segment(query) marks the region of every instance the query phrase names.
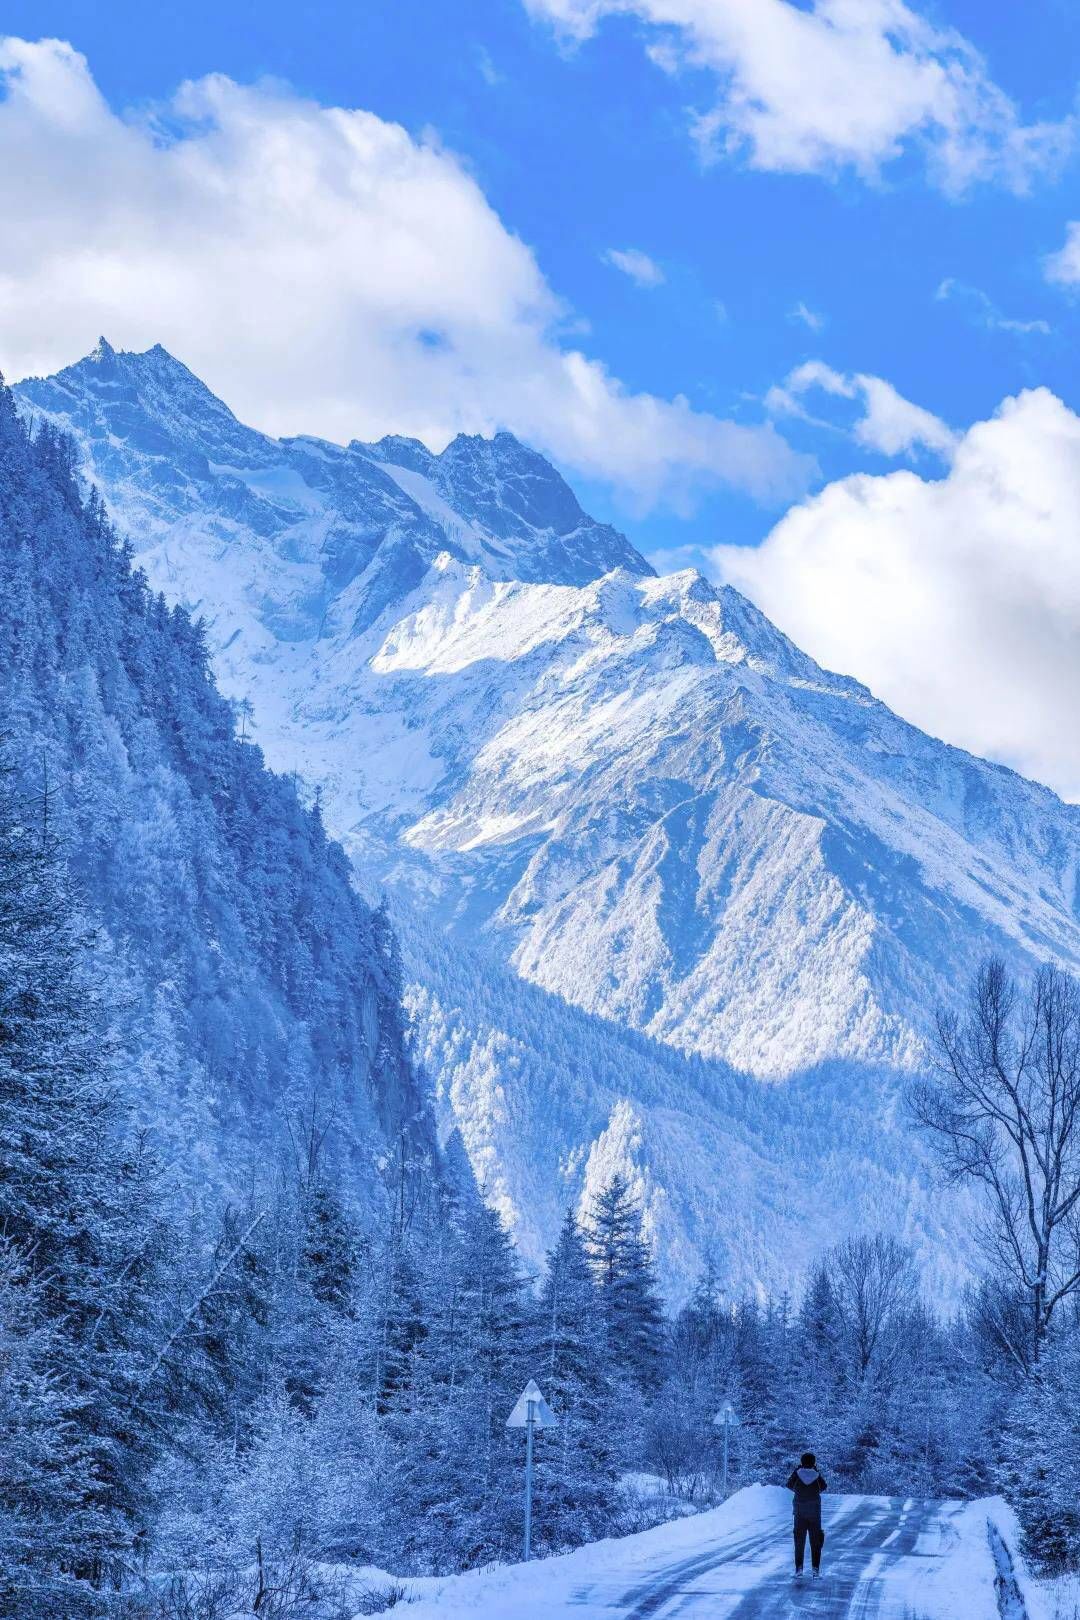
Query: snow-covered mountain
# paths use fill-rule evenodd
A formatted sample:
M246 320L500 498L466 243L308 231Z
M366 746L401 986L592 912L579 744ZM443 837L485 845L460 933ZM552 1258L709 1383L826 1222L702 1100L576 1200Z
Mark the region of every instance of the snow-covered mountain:
M586 583L615 567L649 574L648 564L618 531L589 519L552 465L504 432L490 440L460 435L437 457L416 440L397 437L343 447L313 438L275 440L244 426L194 375L159 346L144 353L117 352L102 338L90 357L47 380L22 383L17 391L25 406L70 425L86 448L89 465L126 527L139 534L139 554L165 585L173 578L187 595L194 587L210 611L247 609L273 639L289 642L368 625L385 606L420 581L436 555L444 550L503 579ZM200 563L214 567L203 591L198 589Z
M865 1074L899 1073L916 1061L929 1014L987 952L1080 963L1079 813L1045 789L929 738L900 720L856 682L820 670L733 589L715 589L691 571L659 579L622 535L587 518L554 468L509 436L455 440L440 456L403 439L343 448L307 438L277 441L247 428L164 350L118 355L105 344L55 378L19 385L22 407L67 426L154 585L208 615L219 678L232 697L249 700L267 757L321 785L325 815L369 880L399 893L427 928L447 929L541 989L680 1051L775 1081L839 1062ZM487 1184L525 1185L506 1143L480 1169ZM857 1105L889 1113L889 1087ZM579 1160L592 1142L582 1103Z

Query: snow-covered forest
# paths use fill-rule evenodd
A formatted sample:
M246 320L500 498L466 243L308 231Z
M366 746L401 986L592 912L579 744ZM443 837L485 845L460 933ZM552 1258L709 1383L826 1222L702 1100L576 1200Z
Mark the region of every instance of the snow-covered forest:
M280 1617L312 1610L327 1565L437 1573L516 1555L520 1536L521 1437L503 1424L527 1377L537 1378L560 1426L538 1440L535 1541L544 1554L641 1523L652 1512L626 1483L644 1471L667 1482L672 1502L705 1504L720 1491L716 1406L730 1398L743 1418L732 1451L732 1484L781 1477L794 1451L813 1443L838 1488L929 1497L1005 1492L1020 1511L1034 1555L1059 1568L1080 1558L1080 1339L1074 1291L1046 1287L1068 1273L1076 1222L1067 1210L1037 1255L1008 1256L990 1199L982 1277L948 1318L933 1312L912 1250L873 1228L821 1247L796 1291L755 1295L724 1273L730 1233L683 1307L666 1314L647 1192L596 1160L583 1209L568 1212L544 1262L523 1259L479 1191L460 1136L437 1148L428 1097L434 1061L454 1038L436 999L410 996L418 1030L409 1055L399 952L388 919L356 897L345 858L290 781L270 774L210 676L201 626L150 593L94 495L81 493L68 443L48 427L31 436L0 393L0 648L3 748L0 823L0 1611L20 1616L219 1620L247 1604ZM941 1137L951 1096L925 1090L913 1113ZM979 1056L961 1010L949 1036L959 1069ZM810 1162L792 1197L815 1216L823 1193ZM1067 1055L1077 1013L1063 979L1056 1028ZM1059 1169L1076 1180L1076 1152L1067 1135ZM635 1036L624 1061L655 1062Z

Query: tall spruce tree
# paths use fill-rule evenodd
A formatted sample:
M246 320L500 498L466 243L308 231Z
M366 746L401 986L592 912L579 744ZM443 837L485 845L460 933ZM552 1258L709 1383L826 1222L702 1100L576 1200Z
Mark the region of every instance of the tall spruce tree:
M641 1232L641 1211L624 1176L617 1174L595 1199L584 1223L587 1252L599 1285L603 1303L610 1361L614 1378L627 1382L643 1393L655 1391L661 1380L665 1326L652 1253Z
M558 1421L557 1430L540 1435L537 1451L536 1527L538 1543L554 1549L577 1544L601 1534L610 1520L618 1471L615 1444L616 1416L602 1298L589 1262L583 1237L573 1213L568 1210L557 1241L549 1253L545 1277L534 1316L531 1367Z
M469 1566L513 1554L520 1534L521 1458L516 1436L505 1431L505 1420L528 1375L527 1311L523 1281L513 1247L496 1213L478 1202L467 1202L456 1213L457 1228L450 1240L421 1249L422 1233L417 1234L410 1264L418 1283L415 1313L420 1327L401 1357L394 1383L382 1395L386 1428L395 1456L385 1478L383 1528L412 1568L441 1569Z

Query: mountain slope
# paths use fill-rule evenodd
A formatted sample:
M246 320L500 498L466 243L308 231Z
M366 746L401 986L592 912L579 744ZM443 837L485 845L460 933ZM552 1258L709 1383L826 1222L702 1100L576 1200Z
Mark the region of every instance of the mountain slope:
M0 389L0 733L28 798L61 841L97 931L136 1118L151 1127L171 1182L186 1204L200 1205L208 1192L239 1198L275 1174L276 1155L296 1152L293 1136L304 1120L326 1134L325 1156L347 1179L354 1200L378 1196L377 1158L404 1128L422 1135L423 1102L405 1055L394 946L385 918L372 913L351 887L349 864L290 782L265 770L259 749L235 738L235 713L214 687L202 634L186 612L152 595L104 518L100 502L81 503L66 444L47 428L29 441L8 393Z
M828 675L800 654L732 590L717 591L693 574L645 580L614 574L583 588L496 583L444 557L396 614L349 647L349 667L331 701L325 664L311 685L291 690L298 750L309 770L334 756L363 761L334 799L334 825L392 878L426 887L443 917L482 932L521 975L585 1007L679 1046L774 1078L833 1057L906 1065L914 1058L926 1011L988 950L1077 961L1077 812L1043 789L920 735L853 682Z
M681 1299L708 1261L731 1296L792 1289L838 1235L888 1226L912 1243L924 1274L946 1298L956 1299L970 1277L973 1250L963 1225L966 1207L932 1187L928 1163L902 1128L896 1073L879 1067L831 1063L769 1087L720 1063L700 1059L583 1011L472 951L459 935L449 940L431 929L427 913L404 907L400 921L415 1058L432 1082L439 1114L457 1133L488 1199L511 1229L526 1263L538 1271L568 1205L585 1210L616 1172L626 1177L640 1203L668 1298Z

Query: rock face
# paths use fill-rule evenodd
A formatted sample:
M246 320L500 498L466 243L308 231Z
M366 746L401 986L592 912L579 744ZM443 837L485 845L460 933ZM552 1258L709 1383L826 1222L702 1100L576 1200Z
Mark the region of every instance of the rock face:
M930 1011L993 949L1022 964L1047 956L1080 965L1079 812L1043 788L928 737L900 720L856 682L820 670L733 589L715 589L692 571L659 579L624 537L587 517L555 469L509 436L457 439L439 455L401 438L343 448L305 438L278 442L244 427L181 365L159 349L131 356L102 347L55 378L19 385L21 406L66 426L155 587L207 615L219 678L232 697L250 699L267 758L322 784L324 814L366 875L423 920L540 989L682 1053L774 1082L837 1064L878 1078L851 1106L888 1116L892 1077L917 1062ZM507 1177L505 1144L482 1175ZM634 1151L648 1158L647 1128Z
M312 438L275 440L244 426L191 372L159 346L140 354L115 351L103 338L89 357L46 380L27 381L17 391L25 409L57 419L74 430L86 452L88 469L107 493L118 520L140 534L139 557L165 573L175 565L186 592L197 579L197 562L220 559L236 593L272 637L291 642L325 634L327 615L339 628L362 628L419 581L440 551L477 563L496 578L583 584L616 567L647 575L649 566L620 533L588 518L555 468L505 432L490 441L461 435L437 457L418 441L398 437L342 447ZM207 592L205 606L212 611L218 599Z

